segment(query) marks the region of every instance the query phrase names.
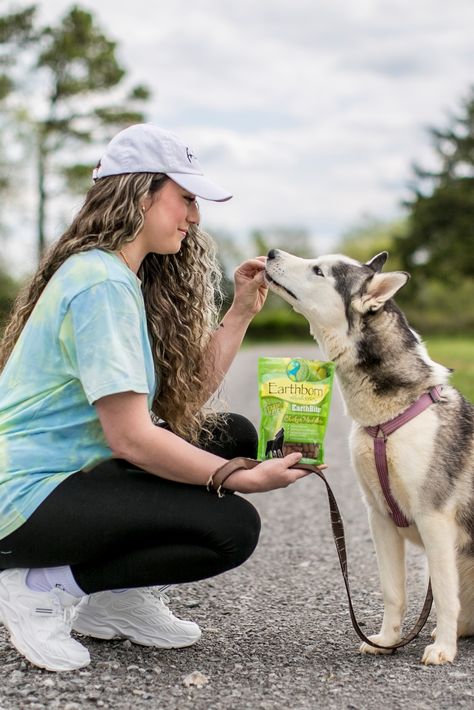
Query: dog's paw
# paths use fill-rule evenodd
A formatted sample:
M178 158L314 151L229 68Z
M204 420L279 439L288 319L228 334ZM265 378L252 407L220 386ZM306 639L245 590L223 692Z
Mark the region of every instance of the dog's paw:
M431 633L431 638L434 640L436 640L437 631L437 627L435 627Z
M374 648L365 642L360 645L359 650L361 653L368 654L390 654L394 652L389 649ZM397 638L396 640L386 638L380 634L367 637L372 641L377 644L384 646L389 646L397 642Z
M422 663L426 665L439 665L454 661L456 653L456 648L454 645L453 647L435 642L434 644L431 644L426 647L422 659Z

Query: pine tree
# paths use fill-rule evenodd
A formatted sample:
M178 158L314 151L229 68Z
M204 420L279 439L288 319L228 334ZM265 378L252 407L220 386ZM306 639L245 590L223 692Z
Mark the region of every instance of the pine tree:
M34 5L18 11L12 11L0 17L0 128L1 132L0 143L0 191L5 192L10 184L10 158L8 150L11 139L11 126L15 124L15 116L8 104L8 99L15 90L18 79L18 64L19 56L37 39L34 28L35 13L36 9Z
M106 37L97 24L92 14L75 5L57 25L44 28L41 33L40 50L35 69L44 87L45 111L40 115L32 112L31 121L34 130L36 146L38 204L38 251L40 257L45 247L45 223L48 198L48 177L53 174L62 176L69 190L83 189L85 178L90 182L91 170L90 166L64 159L64 155L71 156L80 146L99 141L103 144L114 132L130 124L144 120L141 106L149 97L149 90L144 86L136 86L127 93L116 91L121 87L126 74L116 57L116 43Z
M463 277L474 278L474 88L467 100L463 102L460 114L451 118L449 126L445 129L430 129L439 169L430 171L415 166L414 198L406 204L409 208L408 234L397 241L397 249L405 269L421 277L416 281L419 288L424 278L454 283Z
M0 17L0 101L3 101L14 88L14 80L12 76L12 71L18 49L24 47L30 42L35 39L34 29L33 28L36 9L33 5L20 11L14 11Z

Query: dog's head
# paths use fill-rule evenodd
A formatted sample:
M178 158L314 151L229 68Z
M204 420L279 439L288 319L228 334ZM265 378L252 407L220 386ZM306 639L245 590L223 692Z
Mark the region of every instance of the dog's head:
M266 270L266 277L269 287L293 306L294 310L305 316L313 327L334 328L338 329L346 323L349 331L357 319L380 310L408 280L409 274L400 271L380 273L388 256L387 252L380 253L364 264L340 254L322 256L315 259L303 259L273 248L267 255Z

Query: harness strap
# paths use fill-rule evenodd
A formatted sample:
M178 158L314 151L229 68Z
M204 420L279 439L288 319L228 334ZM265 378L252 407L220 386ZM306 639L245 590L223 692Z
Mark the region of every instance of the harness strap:
M400 509L396 501L391 493L389 478L388 465L386 453L386 442L387 440L385 436L376 436L374 439L374 452L375 460L379 481L386 501L390 509L391 516L397 527L409 527L410 523Z
M397 527L407 527L411 524L400 509L396 501L392 495L390 487L388 465L386 451L386 444L388 436L429 407L434 403L439 402L442 398L442 387L439 385L432 388L429 392L424 394L407 409L396 417L379 425L365 427L365 431L374 439L374 452L375 462L379 480L385 499L390 510L390 514Z

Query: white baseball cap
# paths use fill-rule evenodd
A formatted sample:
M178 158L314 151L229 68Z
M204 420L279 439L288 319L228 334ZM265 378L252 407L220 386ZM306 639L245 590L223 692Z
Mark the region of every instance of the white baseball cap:
M175 134L151 124L135 124L119 132L109 143L92 176L94 181L108 176L135 173L164 173L180 186L200 198L217 202L229 200L233 195L203 176L203 172L193 151Z

